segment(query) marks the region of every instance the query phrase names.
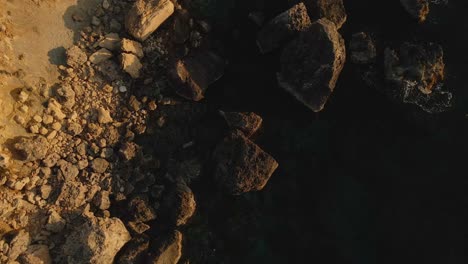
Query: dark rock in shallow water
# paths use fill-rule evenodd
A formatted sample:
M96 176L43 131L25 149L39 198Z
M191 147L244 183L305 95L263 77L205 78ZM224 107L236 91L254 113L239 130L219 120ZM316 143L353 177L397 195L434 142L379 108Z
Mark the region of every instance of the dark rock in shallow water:
M337 29L340 29L347 19L346 11L342 0L304 0L305 3L309 12L310 16L313 20L321 19L322 18L326 18L336 24Z
M360 32L353 35L350 44L351 60L353 63L360 64L365 64L372 63L375 59L377 55L376 48L372 39L370 35L364 32Z
M185 225L195 212L196 208L196 203L194 195L191 189L184 183L177 183L165 199L163 204L167 217L170 218L169 221L177 226Z
M345 62L346 54L344 40L338 32L334 23L326 19L321 19L312 24L308 30L300 34L299 38L291 42L284 50L281 57L281 71L278 75L278 81L280 86L292 94L305 105L315 112L321 111L335 87L337 81Z
M443 58L443 50L441 46L433 43L423 44L417 44L405 42L397 49L386 48L385 53L385 81L387 82L388 88L392 96L405 103L411 103L417 105L427 112L440 112L446 110L451 104L452 94L444 89L443 85L445 64Z
M275 159L250 140L239 130L235 130L230 133L216 148L213 155L215 163L215 179L224 190L232 194L240 194L252 191L262 190L275 170L279 167Z
M237 112L226 112L220 111L221 114L225 119L229 127L233 129L239 129L248 137L252 136L261 126L263 121L261 117L256 114L252 112L243 112L245 113Z
M183 234L176 230L165 236L161 236L151 244L155 246L151 251L149 259L144 263L159 264L175 264L179 261L182 254L182 235Z
M289 41L297 35L297 33L307 30L311 24L310 18L307 13L307 9L303 3L299 3L287 10L277 16L266 25L262 29L258 34L257 39L257 45L262 53L268 53L280 47Z
M416 19L421 22L425 21L427 16L429 13L429 0L400 0L401 3L405 9L410 15Z
M176 62L172 69L170 71L170 75L179 95L187 99L195 101L199 101L204 98L204 94L208 87L224 75L225 61L213 52L207 51L197 51L185 58Z

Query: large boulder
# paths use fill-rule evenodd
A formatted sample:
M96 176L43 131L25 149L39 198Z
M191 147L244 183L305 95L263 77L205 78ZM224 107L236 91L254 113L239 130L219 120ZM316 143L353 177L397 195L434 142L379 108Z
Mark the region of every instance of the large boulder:
M344 40L338 32L334 23L326 19L321 19L311 25L307 31L301 33L298 38L290 43L284 50L281 56L281 71L278 75L278 81L280 86L292 94L305 105L315 112L321 111L335 87L336 83L345 63L346 55Z
M250 140L239 130L234 130L230 132L216 148L213 154L213 158L215 163L215 169L214 173L215 179L224 191L235 195L247 192L261 190L266 184L275 170L279 167L275 159Z
M66 258L67 263L83 264L87 263L100 264L112 264L115 256L118 252L131 238L129 233L120 219L116 218L110 218L90 217L86 219L84 224L75 227L75 228L67 237L62 249L64 257Z
M160 25L168 18L173 14L174 10L174 5L171 0L137 0L127 14L125 20L125 25L128 33L140 41L146 40L153 32L157 30Z
M314 20L325 18L333 22L338 29L342 27L342 25L347 21L347 16L345 8L342 0L305 0L304 2L307 7L310 17Z
M257 45L262 53L268 53L282 46L296 36L298 32L301 32L307 30L311 24L310 18L308 16L306 7L303 3L299 3L275 17L266 25L262 29L258 34L257 39Z
M187 99L195 101L199 101L204 98L204 94L208 87L210 85L222 77L224 73L225 61L213 52L207 51L197 51L185 58L176 62L170 71L170 75L173 83L177 88L177 94Z
M424 22L430 10L429 5L429 0L400 0L400 1L404 8L412 17L416 19L420 22Z
M387 84L390 95L400 101L417 105L427 112L439 112L444 110L451 105L452 94L443 89L444 73L445 66L443 56L443 50L440 45L433 43L429 43L419 44L406 42L397 48L386 48L385 53L385 80Z

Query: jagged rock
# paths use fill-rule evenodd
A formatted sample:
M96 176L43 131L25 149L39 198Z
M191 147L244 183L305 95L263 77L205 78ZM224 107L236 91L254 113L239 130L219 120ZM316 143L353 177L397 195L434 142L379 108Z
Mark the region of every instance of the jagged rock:
M101 48L101 49L92 54L89 58L89 61L94 64L98 64L105 61L109 59L113 56L112 52L105 48Z
M376 48L372 39L370 35L364 32L360 32L353 35L350 43L351 57L351 62L358 64L368 64L374 62L377 55Z
M119 153L124 160L128 161L132 159L136 156L138 149L138 145L132 142L125 142L121 147L119 151Z
M98 43L99 47L105 48L112 51L117 50L120 44L121 40L118 34L116 33L108 33L110 34L106 34L102 40Z
M124 38L121 42L121 50L126 53L130 53L135 55L140 58L143 58L144 54L143 49L141 43L128 39Z
M131 35L140 41L144 41L168 18L173 14L174 10L174 4L169 0L137 0L127 14L125 20L125 26L129 34Z
M278 75L278 81L280 86L292 94L305 105L315 112L321 111L335 87L337 81L345 62L346 56L344 40L336 29L335 24L326 19L321 19L311 25L307 31L301 33L299 37L288 45L284 50L281 56L281 71Z
M67 237L65 243L62 248L63 255L67 257L67 263L84 264L112 264L118 251L132 238L119 218L102 218L89 216L82 225L76 227Z
M142 236L138 236L131 239L120 252L116 260L116 264L128 264L143 263L146 257L146 253L148 249L149 245L149 238L143 235Z
M106 171L109 166L109 162L106 160L101 158L97 158L92 161L91 166L94 172L99 173L103 173Z
M160 237L154 244L156 244L150 255L148 263L155 264L177 264L182 254L182 234L178 231L173 231L170 235Z
M28 247L31 241L30 235L27 231L23 230L20 230L16 232L16 233L13 237L10 243L10 248L8 252L8 256L10 260L16 260L20 254L27 250Z
M110 114L110 111L102 107L99 107L97 110L97 114L98 122L101 124L105 124L114 122Z
M398 49L386 48L385 53L385 79L389 88L390 96L406 103L410 103L418 105L424 110L431 113L445 111L451 104L452 94L443 89L444 73L445 66L443 56L443 50L441 46L434 43L419 44L404 42Z
M199 101L204 98L204 94L209 85L221 78L224 73L225 61L212 52L206 51L199 51L193 53L185 59L177 61L170 71L170 75L174 84L177 88L177 93L184 98L195 101Z
M185 225L195 212L196 208L196 203L194 195L191 189L184 183L177 183L165 199L163 204L164 208L167 212L168 217L170 222L175 224L177 226Z
M262 53L268 53L280 47L295 37L298 33L306 30L310 27L311 23L306 7L303 3L299 3L277 16L266 25L262 29L258 34L257 39L257 45Z
M47 230L51 232L58 233L62 231L65 228L66 222L56 211L51 209L49 212L49 214L47 222L45 227L46 229Z
M52 262L51 255L50 257L49 249L47 245L36 244L34 245L30 245L25 252L20 255L18 259L21 264L51 264Z
M72 47L68 49L66 53L67 57L67 65L68 65L73 68L80 68L88 59L88 58L85 52L81 50L78 46L72 46Z
M143 66L140 61L136 55L126 53L122 53L121 56L121 66L124 71L128 73L131 77L135 79L140 77L140 70L141 70Z
M150 206L148 197L145 195L138 195L130 200L129 205L130 212L132 216L131 217L135 220L141 222L148 222L153 220L156 219L156 214L153 208Z
M325 18L334 23L337 29L340 29L347 19L346 11L342 0L306 0L304 1L310 16L313 20L317 20L323 18Z
M59 160L57 163L60 169L60 171L65 179L65 180L69 181L73 181L78 176L79 172L78 168L74 165L71 163L64 160Z
M263 120L260 116L252 112L226 112L220 111L221 115L223 116L227 123L229 127L233 129L237 129L241 131L248 137L252 136L257 130L261 127Z
M213 154L213 158L215 163L215 179L224 190L232 194L239 194L251 191L261 190L266 184L273 173L277 169L278 165L274 158L264 151L258 146L247 138L241 131L237 130L230 132L216 148Z
M127 224L127 225L133 233L139 234L143 234L145 232L150 229L150 226L144 223L136 221L129 221Z
M429 7L429 0L400 0L401 3L405 9L409 14L420 22L424 22L430 10Z
M69 181L64 183L60 191L60 193L57 199L56 204L63 207L71 209L77 208L85 204L86 200L86 192L89 190L80 182Z
M18 142L14 144L15 150L20 154L20 158L25 161L32 161L41 160L45 158L47 154L48 150L50 146L46 138L42 136L36 136L32 138L20 138Z

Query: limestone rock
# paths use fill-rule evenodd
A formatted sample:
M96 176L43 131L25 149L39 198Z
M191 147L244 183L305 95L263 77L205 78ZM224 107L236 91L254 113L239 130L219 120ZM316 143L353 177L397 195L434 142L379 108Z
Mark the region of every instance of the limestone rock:
M215 167L214 176L219 185L226 191L232 194L241 194L247 192L260 190L264 187L275 170L277 169L278 165L274 158L264 151L258 146L243 135L242 131L236 130L229 133L216 148L213 154L213 158L215 163Z
M280 47L296 36L298 33L306 30L310 27L311 23L306 7L303 3L299 3L277 16L266 25L263 28L258 34L257 39L257 45L262 53L268 53Z
M101 47L112 51L117 50L120 44L121 40L118 34L116 33L108 33L110 34L106 34L102 40L98 43L99 47Z
M337 31L335 24L326 19L321 19L312 24L308 31L302 32L298 38L290 43L284 50L281 56L281 71L278 75L278 79L279 85L293 95L305 105L315 112L321 111L335 87L337 81L345 62L346 56L344 40Z
M124 38L121 42L121 50L126 53L130 53L135 55L140 58L143 58L144 55L142 46L139 42Z
M67 65L68 65L73 68L78 68L82 66L88 59L88 58L85 52L81 50L78 46L72 46L72 47L68 49L66 53L67 57Z
M140 61L136 55L126 53L122 53L121 58L121 66L124 71L128 73L131 77L135 79L140 77L140 70L141 70L143 66Z
M105 48L101 48L101 49L92 54L89 58L89 61L94 64L98 64L105 61L109 59L113 56L112 52Z
M168 18L173 14L174 10L174 4L169 0L137 0L127 14L125 20L125 26L129 34L141 41L145 40Z
M131 237L121 220L117 218L103 218L90 216L86 219L84 224L75 227L71 234L67 236L65 243L62 248L63 255L67 257L68 263L83 264L87 263L92 264L112 264L115 256L118 252L131 238Z
M32 138L20 138L18 142L14 144L15 150L19 153L22 160L27 161L32 161L41 160L45 158L47 154L50 145L45 137L41 136L36 136Z

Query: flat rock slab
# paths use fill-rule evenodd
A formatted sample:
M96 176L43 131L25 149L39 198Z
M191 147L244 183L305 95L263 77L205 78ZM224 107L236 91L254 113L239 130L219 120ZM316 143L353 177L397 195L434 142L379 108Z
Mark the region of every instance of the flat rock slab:
M311 25L307 31L300 33L299 37L286 46L281 56L281 71L278 75L278 82L280 86L292 94L305 105L315 112L321 111L332 93L345 62L346 58L346 54L344 40L338 32L335 24L327 19L321 19Z
M258 34L257 39L257 45L262 53L267 53L279 48L296 36L298 32L306 31L312 23L307 12L306 6L302 3L299 3L275 17L266 25L262 29Z
M234 130L217 146L213 154L213 158L215 163L215 179L224 190L231 194L238 195L246 192L262 190L267 183L273 173L277 169L278 165L275 159L250 140L239 130Z
M169 0L137 0L127 14L125 21L125 25L128 33L140 41L144 41L154 32L155 32L162 23L173 14L174 10L174 4Z

